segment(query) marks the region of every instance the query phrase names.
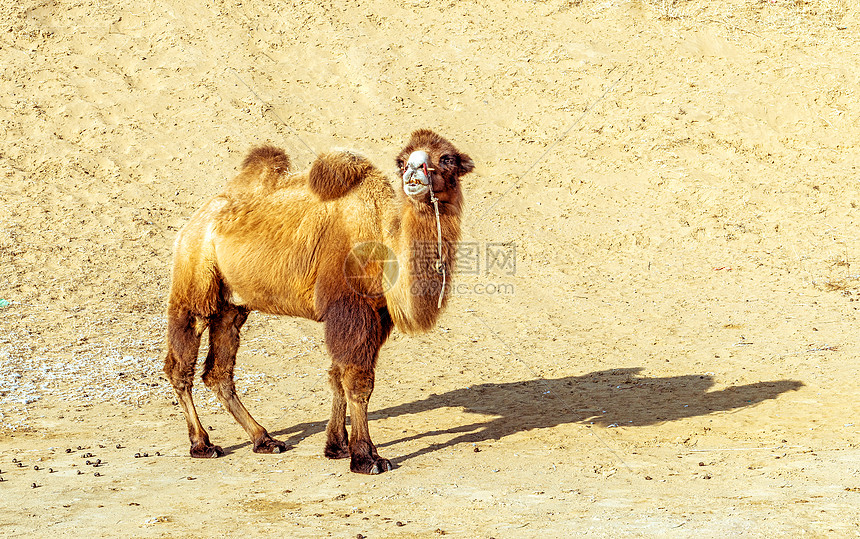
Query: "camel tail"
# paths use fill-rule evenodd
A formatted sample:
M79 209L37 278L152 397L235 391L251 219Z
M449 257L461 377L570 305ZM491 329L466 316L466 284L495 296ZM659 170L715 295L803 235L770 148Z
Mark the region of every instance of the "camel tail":
M374 167L366 157L351 151L343 150L319 155L313 164L308 176L309 188L323 200L330 200L338 198L344 195L361 182Z
M283 178L291 170L291 162L289 157L282 149L268 145L253 148L242 162L240 174L228 183L228 189L241 191L262 189L271 190L278 188L283 182Z

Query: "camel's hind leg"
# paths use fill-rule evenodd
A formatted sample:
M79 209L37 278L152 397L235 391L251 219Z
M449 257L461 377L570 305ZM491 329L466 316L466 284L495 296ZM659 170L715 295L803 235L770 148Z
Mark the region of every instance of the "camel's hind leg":
M227 304L223 307L219 313L210 320L210 346L202 377L205 384L217 394L219 400L248 434L253 444L253 451L259 453L278 453L286 451L287 445L270 437L266 429L256 422L241 402L236 393L233 375L236 356L239 345L239 332L248 315L248 309Z
M187 423L191 447L191 457L216 457L224 454L220 447L212 445L206 432L200 421L194 405L191 392L200 338L205 325L196 317L186 310L170 307L168 314L168 350L164 367L164 371L171 382L183 411Z
M330 382L334 394L331 419L327 428L327 441L324 454L330 458L344 458L349 456L351 460L350 467L353 472L375 474L391 470L392 466L389 460L380 457L370 437L368 421L368 403L374 387L375 366L379 350L393 328L393 324L386 309L375 310L360 301L345 299L331 303L325 317L325 332L326 342L333 359L330 374ZM350 415L351 433L347 439L345 416L348 405Z

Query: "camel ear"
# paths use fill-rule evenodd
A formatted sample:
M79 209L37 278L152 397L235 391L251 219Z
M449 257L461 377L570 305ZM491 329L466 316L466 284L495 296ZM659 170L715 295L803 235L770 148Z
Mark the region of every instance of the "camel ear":
M473 171L475 167L474 163L468 155L464 154L459 154L461 174L465 174Z

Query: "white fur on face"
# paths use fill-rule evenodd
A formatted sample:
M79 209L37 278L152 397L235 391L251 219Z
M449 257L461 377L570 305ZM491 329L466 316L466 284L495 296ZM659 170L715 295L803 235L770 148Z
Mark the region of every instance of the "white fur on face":
M428 154L423 151L415 151L409 157L402 177L404 191L408 196L415 197L424 195L430 188L430 180L429 173L425 173L425 166L430 168L430 159Z

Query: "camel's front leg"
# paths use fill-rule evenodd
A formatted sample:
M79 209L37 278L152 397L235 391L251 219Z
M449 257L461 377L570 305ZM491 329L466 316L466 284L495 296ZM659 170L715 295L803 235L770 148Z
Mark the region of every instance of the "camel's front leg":
M326 343L333 359L330 378L333 394L332 417L328 425L325 455L330 458L350 458L352 472L371 474L381 473L393 469L390 461L380 458L370 437L368 421L368 403L373 390L375 366L379 350L393 328L393 324L386 309L375 310L356 296L331 302L325 316L325 333ZM347 406L350 414L351 432L347 438L345 420Z
M373 390L374 382L374 372L352 368L347 368L344 373L343 382L347 401L349 405L351 424L351 435L349 440L350 468L353 472L369 474L376 474L392 470L392 465L389 460L379 457L377 450L370 437L368 421L368 403Z

